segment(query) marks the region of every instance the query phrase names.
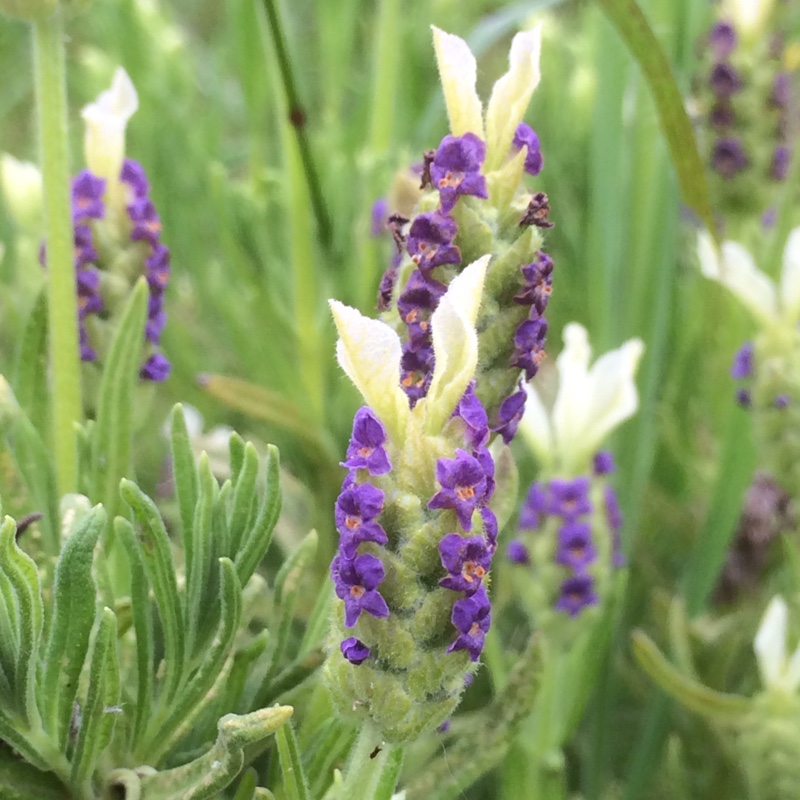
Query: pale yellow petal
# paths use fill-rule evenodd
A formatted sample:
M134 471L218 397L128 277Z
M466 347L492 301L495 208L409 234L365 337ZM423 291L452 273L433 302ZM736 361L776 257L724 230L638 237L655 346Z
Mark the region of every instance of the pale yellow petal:
M789 235L784 252L781 282L781 310L784 316L793 322L797 321L800 316L800 228L795 228Z

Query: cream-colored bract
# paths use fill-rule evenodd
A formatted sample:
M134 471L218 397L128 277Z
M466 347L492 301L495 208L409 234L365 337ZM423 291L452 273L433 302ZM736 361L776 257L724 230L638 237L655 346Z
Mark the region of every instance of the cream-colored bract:
M800 645L794 652L791 657L787 658L788 607L781 595L776 595L771 601L765 612L754 640L754 649L762 683L766 689L786 691L790 693L795 692L800 684Z
M411 414L417 417L424 432L436 434L447 421L474 374L478 356L478 340L475 328L486 271L490 256L486 255L469 265L452 281L431 318L435 367L427 396L410 411L407 397L400 386L401 341L396 332L384 322L366 317L358 311L335 300L329 302L339 336L337 344L337 357L341 367L362 395L365 401L385 425L390 437L402 443Z
M6 202L6 206L16 224L24 228L31 227L38 223L42 213L43 203L42 177L38 166L30 162L21 161L5 152L0 159L0 186Z
M782 273L779 287L769 276L759 270L753 257L748 250L736 242L726 241L718 251L709 233L701 232L698 238L698 254L702 273L707 277L720 283L730 290L762 325L769 326L778 323L793 325L800 319L800 228L796 228L790 234L784 249Z
M487 152L484 170L489 172L501 166L509 152L516 128L523 119L532 95L540 79L541 26L515 34L509 54L509 71L495 82L487 107L484 121L481 101L476 92L476 61L466 42L459 37L432 26L435 51L452 134L458 137L471 131L486 142Z
M82 114L85 124L84 146L86 163L91 172L107 180L106 199L113 206L125 201L119 178L125 154L125 132L128 121L138 108L138 96L129 76L121 66L116 71L110 88L100 94L94 102L84 107Z
M767 33L765 29L774 4L774 0L723 0L720 10L720 18L733 24L740 35L746 40L754 41L761 34Z
M638 395L634 380L636 370L644 348L640 339L633 339L601 356L590 368L591 350L586 329L577 323L570 323L565 327L563 335L565 347L556 362L559 378L558 394L549 415L534 385L526 384L527 402L519 431L544 467L553 468L566 474L578 474L586 471L590 460L611 430L633 415L638 407Z

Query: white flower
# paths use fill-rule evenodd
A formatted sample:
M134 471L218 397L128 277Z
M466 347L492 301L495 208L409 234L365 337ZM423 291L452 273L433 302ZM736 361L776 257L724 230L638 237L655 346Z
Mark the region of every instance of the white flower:
M752 256L741 244L729 241L724 242L720 254L708 232L701 232L698 239L698 253L702 272L706 277L718 281L734 294L761 324L768 326L780 321L793 326L800 318L800 228L795 228L789 236L784 250L782 274L779 286L768 276L758 269Z
M547 412L536 389L526 384L527 402L519 430L543 466L575 473L584 471L588 461L598 450L603 440L612 429L633 415L638 407L638 395L633 378L644 348L640 339L633 339L603 355L589 368L591 352L586 329L577 323L570 323L563 329L564 349L556 361L559 377L558 393L551 413Z
M0 183L7 207L11 216L20 227L27 228L37 227L41 218L43 202L41 172L35 164L18 160L5 152L0 159Z
M719 16L734 24L738 32L746 39L754 40L763 32L773 8L774 0L723 0Z
M540 80L539 60L541 47L541 25L530 31L517 33L513 39L509 55L509 71L495 82L486 110L484 119L482 103L476 92L477 63L464 39L432 26L436 56L452 134L459 137L470 131L486 141L487 151L484 169L488 172L501 166L509 152L516 128L523 119L533 92Z
M478 339L475 327L489 255L485 255L467 267L452 281L431 318L432 337L435 365L431 383L426 397L410 411L407 397L400 386L401 341L396 332L384 322L363 316L359 311L334 300L329 303L339 335L337 355L341 367L388 430L390 436L402 447L409 419L413 416L425 433L437 434L448 420L474 374L478 356Z
M121 66L116 71L110 88L100 94L94 102L84 107L82 114L85 124L84 146L86 163L91 172L107 180L107 198L113 205L124 202L120 180L120 175L125 153L125 131L128 121L138 108L138 95L127 73Z
M754 641L754 649L762 683L766 689L778 689L793 693L800 685L800 645L787 661L786 651L788 620L788 609L786 603L780 595L776 595L771 601L762 619Z

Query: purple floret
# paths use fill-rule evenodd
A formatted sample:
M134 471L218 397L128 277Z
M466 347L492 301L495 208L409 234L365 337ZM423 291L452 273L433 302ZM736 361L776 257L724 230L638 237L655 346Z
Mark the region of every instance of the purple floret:
M741 143L736 137L726 137L717 140L713 149L711 161L713 169L725 179L730 179L748 166L749 160Z
M453 415L462 419L465 425L465 442L474 448L482 447L488 440L490 433L488 423L488 416L485 409L474 391L475 382L471 381L454 411Z
M354 665L359 665L371 657L371 649L361 641L355 637L349 637L341 642L340 649L344 658Z
M414 270L397 301L398 312L407 326L410 340L410 348L415 349L428 345L431 341L430 319L440 300L448 288L443 284L435 280L425 278L420 270Z
M350 442L346 454L346 459L341 465L350 469L366 469L370 475L376 476L388 473L391 469L391 464L387 453L384 447L387 437L386 431L383 425L374 413L369 407L365 406L358 410L355 416Z
M754 346L753 342L749 341L743 344L736 353L734 357L730 372L731 377L735 379L744 379L749 377L753 374L754 368Z
M597 552L593 544L591 528L588 524L580 522L568 522L560 527L558 534L558 548L556 554L555 561L563 566L570 567L577 571L581 571L597 559Z
M335 523L340 536L340 552L348 559L354 558L359 544L368 541L383 545L387 543L387 536L381 525L373 520L383 511L384 494L381 490L368 484L359 484L347 481L346 486L337 499L335 506Z
M130 237L132 241L145 241L154 246L157 246L162 227L161 222L154 205L148 197L135 198L127 207L128 214L133 225Z
M545 348L548 325L544 316L539 318L525 320L519 325L515 333L514 340L515 349L510 362L511 366L517 367L525 371L526 380L532 379L538 371L541 363L545 357Z
M143 167L137 162L131 159L126 159L123 164L120 176L120 180L128 186L130 192L129 196L131 200L145 198L149 192L150 186Z
M522 541L516 539L510 541L507 548L507 558L513 563L519 565L530 565L530 556L527 548Z
M561 593L555 605L555 610L567 612L571 617L575 617L586 607L597 605L599 600L594 588L594 580L590 575L582 574L567 578L561 585Z
M385 578L385 570L380 560L372 554L362 554L351 560L340 555L335 557L331 565L331 574L337 596L345 602L345 626L349 628L354 626L363 611L377 618L389 617L389 610L383 596L375 589Z
M435 361L432 347L414 349L406 344L401 360L401 372L400 381L401 387L408 397L412 407L420 399L426 395L431 381Z
M436 476L441 488L429 501L428 507L435 509L453 509L462 528L467 531L472 531L472 514L485 498L487 489L487 480L484 469L478 460L463 450L457 449L455 458L451 459L440 458L437 463Z
M530 488L522 508L518 525L522 529L538 529L541 525L548 509L547 495L544 486L540 483L536 481Z
M106 184L105 179L96 176L87 170L83 170L72 180L72 214L74 222L91 219L102 219L105 215L105 208L103 200Z
M724 100L729 98L741 89L741 80L739 74L731 65L723 63L718 63L713 67L709 80L709 84L716 97Z
M465 538L456 533L446 534L438 545L442 564L449 574L439 582L440 586L451 590L464 592L468 595L473 594L481 585L482 580L491 565L492 552L487 546L486 540L481 536L476 536Z
M535 131L524 122L518 125L512 143L514 149L519 151L524 145L527 149L524 165L525 172L535 176L541 172L543 165L543 157L540 148L539 138Z
M512 394L503 401L498 410L498 423L493 429L500 434L505 444L509 444L513 439L524 412L527 396L524 390L520 389Z
M733 51L737 45L738 37L735 28L731 23L724 21L719 21L714 25L709 34L709 42L714 56L717 60L721 61L727 58Z
M477 661L482 651L486 635L491 623L491 604L484 588L482 585L474 594L454 602L451 618L452 623L459 632L459 636L447 649L447 653L465 649L469 654L470 660Z
M170 250L164 245L159 243L155 247L145 263L146 269L146 278L152 294L159 294L164 291L168 283L170 275Z
M592 512L592 505L589 495L590 482L588 477L582 476L572 479L553 479L550 483L550 504L548 510L550 514L561 516L565 520L576 520L581 516Z
M600 451L595 454L593 461L593 470L595 475L599 476L611 474L615 471L615 464L613 456L609 451Z
M438 211L423 213L415 217L410 227L407 242L407 249L412 260L426 276L435 267L447 264L459 264L461 259L460 249L451 243L458 230L456 222L448 216Z
M140 371L139 375L141 379L156 382L162 382L168 378L171 371L171 365L168 359L163 355L159 353L154 353L145 362Z
M486 180L480 171L486 155L486 147L483 141L473 133L467 133L460 137L449 135L442 140L431 164L431 176L434 187L439 190L442 211L448 213L455 205L459 196L469 195L481 198L488 198Z

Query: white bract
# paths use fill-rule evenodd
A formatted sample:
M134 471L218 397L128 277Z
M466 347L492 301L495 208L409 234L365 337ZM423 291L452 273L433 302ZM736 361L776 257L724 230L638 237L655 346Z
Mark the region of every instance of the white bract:
M721 18L734 24L737 31L747 40L755 40L759 34L764 33L768 20L773 8L774 0L723 0L720 11Z
M381 420L399 447L403 446L408 426L412 419L423 433L437 435L449 418L474 375L478 357L478 339L475 327L489 256L485 255L467 267L452 281L431 318L432 337L435 365L428 393L412 410L400 384L402 346L398 334L384 322L363 316L359 311L334 300L329 302L339 336L337 344L337 357L341 367L362 395L367 404Z
M482 103L476 92L477 63L465 40L432 26L436 56L452 134L458 137L470 132L485 140L487 148L485 171L491 171L501 166L509 152L517 126L522 122L533 92L540 80L539 62L541 47L541 26L515 35L511 44L508 72L495 82L484 116ZM524 147L521 156L524 161Z
M556 362L559 378L558 392L551 413L547 411L536 389L530 384L526 385L527 399L525 411L519 427L520 432L544 468L554 468L566 474L579 474L587 471L588 463L610 431L634 414L638 407L638 396L634 380L635 373L644 348L641 340L633 339L601 356L589 367L591 352L586 329L577 323L570 323L565 327L563 336L565 347Z
M754 641L754 649L762 683L766 689L776 689L792 693L800 686L800 645L788 659L787 656L788 607L786 603L780 595L776 595L771 601L763 617Z
M716 248L712 239L708 233L702 232L698 239L698 252L702 274L722 284L738 298L759 323L766 327L776 324L785 324L793 326L800 320L800 228L795 228L788 237L783 256L783 264L780 284L776 285L771 278L759 270L752 255L742 245L728 240L722 244L721 251Z
M91 172L107 181L106 198L114 208L124 203L124 194L120 178L125 152L125 132L128 121L138 108L138 96L129 76L121 66L116 71L110 88L100 94L94 102L84 107L82 114L85 124L84 146L86 163Z

